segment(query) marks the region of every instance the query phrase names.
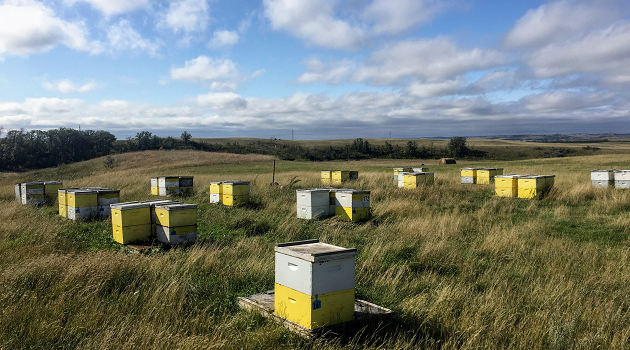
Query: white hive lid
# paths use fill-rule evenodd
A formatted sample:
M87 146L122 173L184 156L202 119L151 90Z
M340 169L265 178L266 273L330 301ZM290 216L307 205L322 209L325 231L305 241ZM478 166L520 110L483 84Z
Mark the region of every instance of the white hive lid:
M94 194L98 193L94 190L82 189L74 190L76 189L70 189L72 190L68 190L67 193L71 193L75 195L83 195Z
M111 209L128 210L143 208L148 208L149 204L148 203L138 202L126 202L122 203L118 203L109 205Z
M104 188L102 189L94 190L99 194L105 194L120 193L120 190L108 189Z
M598 169L594 170L591 170L591 172L611 172L615 170Z
M330 190L326 188L314 188L310 189L298 189L295 191L299 193L302 192L330 192Z
M162 209L170 211L175 210L196 209L197 209L197 204L187 204L176 202L178 203L171 203L155 205L156 210L157 209Z
M276 244L275 248L275 252L291 256L311 262L318 262L326 260L334 260L348 258L356 256L357 251L356 248L345 248L319 242L319 240L316 239L310 240L290 242Z
M235 185L241 185L250 184L250 182L248 181L223 181L223 184L230 184L234 186Z
M357 190L351 189L340 189L335 192L349 193L356 194L370 194L370 191Z
M181 202L164 199L156 199L158 200L153 200L143 201L140 203L144 203L149 204L150 207L155 207L156 205L173 204L177 204L181 203Z
M62 182L56 181L41 181L46 185L62 185Z

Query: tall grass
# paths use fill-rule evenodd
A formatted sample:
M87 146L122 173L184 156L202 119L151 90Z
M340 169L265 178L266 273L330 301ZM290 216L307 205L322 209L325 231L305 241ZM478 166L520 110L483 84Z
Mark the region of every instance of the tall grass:
M482 162L463 165L502 166L507 173L556 174L556 188L547 199L536 201L493 197L491 185L459 185L459 165L438 166L430 161L373 161L318 163L280 162L276 179L283 187L270 186L272 165L269 157L180 152L146 152L116 156L114 169L105 169L101 159L23 174L0 175L0 349L203 349L214 348L237 349L401 349L424 348L461 349L485 348L564 349L626 348L630 346L630 191L590 188L589 171L596 168L623 168L630 156L602 156L495 163ZM376 330L305 340L254 313L238 310L236 298L273 288L273 245L278 242L313 238L357 249L357 297L394 309L396 317ZM32 208L13 202L13 183L25 180L60 179L67 186L103 186L121 189L122 200L149 199L149 176L192 173L197 194L185 201L199 204L199 241L193 247L155 250L139 255L111 242L110 221L78 223L58 218L53 207ZM334 168L359 169L361 179L347 186L372 191L373 220L354 225L334 218L311 222L296 219L295 189L319 186L319 170ZM253 205L243 208L226 208L208 203L208 187L211 180L252 180ZM436 184L414 190L397 189L393 183L391 166L425 163L436 173ZM296 176L299 182L289 185Z

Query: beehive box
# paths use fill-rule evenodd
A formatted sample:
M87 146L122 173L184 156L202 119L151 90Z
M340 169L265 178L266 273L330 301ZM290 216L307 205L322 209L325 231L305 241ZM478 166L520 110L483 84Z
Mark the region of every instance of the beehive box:
M328 171L330 170L326 171L321 171L320 175L321 179L321 183L328 186L332 184L332 171Z
M106 218L111 216L111 204L115 204L120 203L120 191L111 189L99 189L94 191L98 192L97 193L97 208L98 216L102 218Z
M275 290L274 311L277 315L311 330L329 325L352 321L354 317L354 296L355 266L356 248L344 248L322 243L317 240L303 241L277 244L275 248Z
M22 204L28 204L39 205L45 203L45 195L44 191L45 191L43 182L29 182L25 183L22 183L20 193L21 191Z
M465 168L461 168L461 183L464 184L476 184L477 178L477 170L480 168L467 167Z
M113 235L113 239L117 242L122 244L126 244L149 239L152 235L150 208L150 203L134 202L111 204L111 211Z
M68 198L67 200L68 195L67 191L70 190L80 190L80 188L63 188L58 190L58 197L59 215L63 217L68 217L68 212L67 208L68 202Z
M159 181L158 177L152 177L151 180L151 195L159 195Z
M623 189L630 188L630 170L614 170L614 184L615 188L619 189Z
M398 177L400 172L412 172L414 168L410 167L395 167L397 168L393 168L394 174L394 182L397 183L398 183Z
M330 207L330 189L300 189L296 190L297 202L297 217L303 219L324 218L334 214L334 210L331 214Z
M397 183L398 181L398 187L400 188L404 188L405 181L404 180L404 175L411 173L412 172L399 172L398 174L398 178Z
M193 185L193 176L180 176L179 179L180 194L184 196L191 196L194 194Z
M21 193L21 183L16 183L15 186L15 194L16 200L21 202L22 198Z
M370 203L370 191L360 191L347 189L349 190L336 190L335 195L336 202L335 215L337 216L342 220L357 222L369 220L371 216Z
M210 185L210 203L222 203L223 190L223 186L221 181L212 181Z
M518 197L518 179L519 175L513 174L508 174L504 175L495 175L495 195L501 197Z
M57 200L58 196L58 190L62 188L63 186L62 182L56 181L43 181L44 185L44 192L46 201L47 201L52 204Z
M340 185L343 184L341 183L350 179L350 171L338 170L334 171L332 171L332 184L335 185Z
M176 227L168 227L164 226L156 225L155 229L156 233L156 237L159 242L171 245L176 245L181 244L192 243L197 240L197 224L193 225Z
M476 181L474 181L478 184L489 184L494 183L494 177L498 175L503 175L503 168L482 168L477 170L476 175Z
M404 188L412 189L424 184L434 184L434 172L421 172L419 173L404 173Z
M167 204L160 204L155 206L156 222L157 225L171 227L197 225L197 204L171 203Z
M158 177L158 190L160 196L175 195L180 194L179 176L164 176L162 177Z
M614 186L614 170L591 170L591 182L593 187L604 188Z
M411 172L429 172L429 169L426 167L413 167L411 170Z
M224 205L229 206L239 206L245 204L249 202L250 192L250 182L246 181L227 181L223 183L223 192L222 201Z
M67 192L67 218L73 220L91 220L98 216L98 208L97 191L82 189L77 190L73 189L69 189Z
M518 177L518 198L541 198L547 194L550 191L554 184L555 175L530 175Z

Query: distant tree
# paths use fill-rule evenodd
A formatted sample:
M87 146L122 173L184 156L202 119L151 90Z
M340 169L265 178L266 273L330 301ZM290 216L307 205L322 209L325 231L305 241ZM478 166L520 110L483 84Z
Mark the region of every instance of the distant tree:
M185 131L181 134L181 138L185 144L187 144L189 143L192 136L186 131Z
M467 146L467 141L465 137L453 137L449 142L447 147L447 151L450 156L458 158L463 157L469 154L471 150Z
M142 131L136 134L136 138L138 145L138 149L141 150L146 150L153 149L154 143L154 139L152 133L147 131Z

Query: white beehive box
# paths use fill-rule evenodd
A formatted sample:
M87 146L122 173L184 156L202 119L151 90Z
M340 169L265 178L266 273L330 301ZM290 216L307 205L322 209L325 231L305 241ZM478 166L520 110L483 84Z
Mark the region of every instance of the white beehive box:
M351 289L355 288L355 266L356 248L344 248L319 242L319 240L302 241L277 244L275 248L275 283L282 285L307 295L317 295Z
M614 170L614 181L630 181L630 170Z
M345 189L341 190L337 190L335 195L337 207L354 208L366 208L370 207L370 191L361 191L349 189Z
M222 194L218 193L211 193L210 196L210 203L221 203Z
M400 172L399 171L397 180L398 182L398 187L400 188L404 188L404 175L409 173L411 172Z
M474 177L462 176L461 179L461 184L475 184L475 179Z
M21 201L22 198L21 193L21 183L17 183L16 185L15 183L15 194L16 200Z
M330 201L329 196L330 191L327 189L300 189L296 190L297 198L297 206L308 206L313 207L324 206L328 206Z
M98 216L98 207L73 207L67 206L68 214L68 219L73 220L89 220L94 218Z
M615 188L620 189L626 189L630 188L630 180L615 180L614 184Z
M591 173L591 180L594 181L613 181L614 179L614 171L612 170L592 170Z
M152 177L151 180L151 187L159 187L158 177Z

